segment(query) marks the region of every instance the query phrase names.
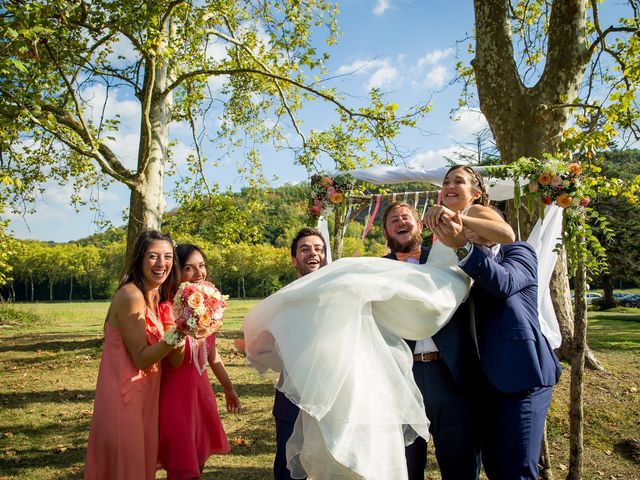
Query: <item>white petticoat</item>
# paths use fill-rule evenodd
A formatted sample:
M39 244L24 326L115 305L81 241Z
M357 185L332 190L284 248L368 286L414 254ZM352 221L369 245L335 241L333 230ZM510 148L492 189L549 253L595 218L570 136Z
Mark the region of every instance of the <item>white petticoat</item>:
M422 397L413 380L411 352L402 338L418 340L431 336L444 326L458 306L467 296L471 280L457 267L457 260L452 250L436 243L426 264L419 265L379 258L344 258L298 280L262 301L247 314L243 323L247 358L260 373L274 380L283 372L278 388L301 409L294 433L287 445L287 456L293 478L332 479L401 479L407 477L404 449L418 435L428 439L428 425Z

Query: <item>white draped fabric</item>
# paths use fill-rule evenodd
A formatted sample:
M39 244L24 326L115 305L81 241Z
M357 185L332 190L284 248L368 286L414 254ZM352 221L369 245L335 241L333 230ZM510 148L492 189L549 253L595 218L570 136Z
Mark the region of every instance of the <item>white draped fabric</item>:
M294 434L287 444L287 455L294 478L301 478L308 474L310 478L331 480L363 478L377 480L400 479L407 477L404 449L418 435L428 439L428 424L421 395L413 380L411 352L402 338L419 339L431 336L443 326L468 293L470 280L457 266L457 259L451 249L436 243L426 264L418 265L378 258L343 258L292 283L258 304L245 316L244 329L247 358L259 372L273 378L283 372L278 388L301 408Z

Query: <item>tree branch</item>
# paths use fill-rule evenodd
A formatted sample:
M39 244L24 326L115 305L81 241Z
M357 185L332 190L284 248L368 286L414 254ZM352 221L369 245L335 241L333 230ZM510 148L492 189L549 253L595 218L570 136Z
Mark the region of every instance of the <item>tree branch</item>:
M250 49L243 43L232 37L230 37L214 29L208 31L217 37L232 43L245 51L257 65L261 67L263 71L268 72L270 71L266 65L258 59ZM278 80L274 80L274 83L277 89L282 102L283 107L285 108L295 130L300 137L304 146L306 146L306 137L299 127L298 122L290 107L286 97Z

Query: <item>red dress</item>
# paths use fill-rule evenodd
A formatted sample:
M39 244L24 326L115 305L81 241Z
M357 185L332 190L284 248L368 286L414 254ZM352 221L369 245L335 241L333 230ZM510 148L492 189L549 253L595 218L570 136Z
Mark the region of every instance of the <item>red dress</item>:
M159 414L159 449L158 460L166 470L168 480L186 480L200 477L202 468L211 454L225 454L231 450L219 416L216 402L206 369L207 361L206 355L215 348L215 335L203 340L198 352L201 357L198 361L201 370L200 374L194 363L189 338L186 343L184 360L178 368L171 368L167 359L163 359Z
M158 441L158 398L160 387L160 375L159 362L143 371L136 368L126 348L121 331L107 322L105 326L105 338L102 357L99 370L85 465L84 478L88 480L128 480L133 479L148 480L155 479ZM145 312L147 343L151 345L162 339L163 335L162 320L166 309L159 306L159 322L150 312L148 307Z

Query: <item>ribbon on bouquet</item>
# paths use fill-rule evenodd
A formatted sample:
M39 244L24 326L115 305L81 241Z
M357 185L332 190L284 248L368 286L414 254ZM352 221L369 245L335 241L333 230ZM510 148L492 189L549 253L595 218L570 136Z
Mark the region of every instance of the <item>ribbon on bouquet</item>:
M189 342L191 358L191 360L195 367L200 376L206 369L207 359L208 355L206 343L206 339L197 340L189 335L187 338Z

